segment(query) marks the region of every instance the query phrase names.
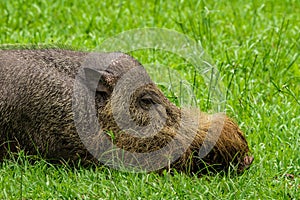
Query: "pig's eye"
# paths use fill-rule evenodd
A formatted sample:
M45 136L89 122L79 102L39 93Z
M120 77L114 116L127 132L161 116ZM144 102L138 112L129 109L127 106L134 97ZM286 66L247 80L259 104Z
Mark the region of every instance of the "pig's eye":
M143 96L142 96L139 102L141 107L144 109L149 110L151 106L155 104L155 103L151 96L149 95L145 95Z

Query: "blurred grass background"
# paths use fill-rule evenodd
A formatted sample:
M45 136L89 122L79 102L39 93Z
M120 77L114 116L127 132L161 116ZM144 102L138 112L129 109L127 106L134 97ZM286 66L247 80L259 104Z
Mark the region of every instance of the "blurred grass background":
M255 160L250 169L240 176L228 175L205 176L201 178L191 177L181 174L159 176L155 173L145 174L131 174L100 167L93 169L71 169L65 166L54 166L42 160L34 165L29 164L21 155L19 162L7 161L0 165L0 199L34 199L38 198L73 199L125 199L264 199L300 199L300 179L300 58L300 1L296 0L250 0L246 1L238 0L229 1L221 0L161 1L95 1L89 0L81 1L26 0L0 1L0 44L60 44L84 50L93 50L106 39L124 31L136 28L153 27L168 28L185 34L201 44L220 72L226 89L227 113L235 119L245 133ZM152 52L144 51L138 58L142 63L150 57ZM184 74L184 69L177 67L178 73Z

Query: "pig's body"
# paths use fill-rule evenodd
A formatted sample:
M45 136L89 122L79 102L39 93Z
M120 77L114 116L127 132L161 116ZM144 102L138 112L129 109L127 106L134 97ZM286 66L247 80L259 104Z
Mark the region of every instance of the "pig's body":
M164 119L166 124L153 136L149 131L149 137L143 138L132 137L129 132L124 132L115 121L112 106L112 94L120 78L134 67L142 67L136 60L123 53L93 54L97 59L92 62L85 63L89 54L85 52L54 49L40 50L0 50L0 159L4 158L8 152L23 149L30 154L39 154L48 159L61 160L76 162L80 159L83 163L88 162L98 162L87 149L78 133L74 119L74 113L72 105L74 101L74 83L80 69L85 65L82 82L86 89L94 92L97 117L102 131L98 136L93 138L91 146L99 144L96 140L103 138L107 131L112 131L116 135L115 144L126 151L140 153L151 152L162 148L170 142L173 138L177 138L176 145L188 145L186 150L171 167L184 171L190 166L193 172L201 169L203 163L196 158L199 150L210 127L215 125L222 126L220 138L213 150L204 160L207 164L218 164L222 165L221 169L227 168L231 161L235 164L239 163L242 167L252 164L247 155L248 149L247 143L242 133L230 119L225 118L219 123L203 114L200 115L200 127L190 131L188 127L179 132L180 110L167 100L153 82L149 83L143 88L136 91L130 101L130 114L133 121L140 126L152 125L149 115L150 108L155 108L153 116ZM122 110L122 92L117 100ZM96 78L100 82L95 85L88 80ZM191 146L185 140L189 137L194 137L189 139ZM177 133L180 137L175 137ZM101 149L101 145L96 147Z

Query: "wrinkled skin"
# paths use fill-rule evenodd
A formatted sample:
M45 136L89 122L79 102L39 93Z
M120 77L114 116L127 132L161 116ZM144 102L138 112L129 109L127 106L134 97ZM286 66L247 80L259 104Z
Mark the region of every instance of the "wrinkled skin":
M105 144L101 142L104 138L125 151L133 153L147 153L157 151L173 141L165 155L178 156L173 162L162 168L150 170L174 169L188 173L206 170L218 171L227 169L231 165L238 165L238 170L242 171L252 163L253 158L248 155L249 149L243 133L233 121L224 115L220 114L210 115L198 112L198 118L189 112L178 108L168 100L152 81L134 91L134 93L128 97L130 118L126 118L121 114L125 100L124 94L130 86L126 85L119 91L115 89L120 78L131 69L136 67L143 68L138 62L128 55L120 53L100 54L95 54L97 58L92 67L84 63L89 53L55 49L46 50L0 50L0 159L4 158L11 152L15 152L21 149L30 154L39 154L52 161L63 160L75 163L79 161L83 163L96 163ZM76 106L77 99L73 97L75 79L81 66L84 65L81 84L94 95L97 120L101 128L85 138L79 136L74 119L72 104ZM208 137L208 141L216 141L216 146L204 157L199 157L199 151L209 131L213 131L217 129L221 131L218 139ZM130 132L130 126L133 122L139 127L152 127L143 131L143 137L138 137ZM148 162L163 163L163 160L153 160L146 158ZM129 123L127 128L120 128L118 122L124 122L124 126ZM156 128L155 123L163 122L161 128ZM111 132L115 134L113 140L108 136ZM80 112L87 112L83 108ZM131 164L145 164L132 162ZM211 168L205 168L208 164ZM183 149L182 153L176 154Z

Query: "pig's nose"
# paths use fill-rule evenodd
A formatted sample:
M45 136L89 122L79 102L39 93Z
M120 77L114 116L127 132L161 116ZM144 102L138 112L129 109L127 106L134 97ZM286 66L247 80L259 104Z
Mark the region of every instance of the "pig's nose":
M241 172L248 168L249 168L252 163L254 159L254 157L252 156L245 156L242 163L241 164L239 168L240 173Z

